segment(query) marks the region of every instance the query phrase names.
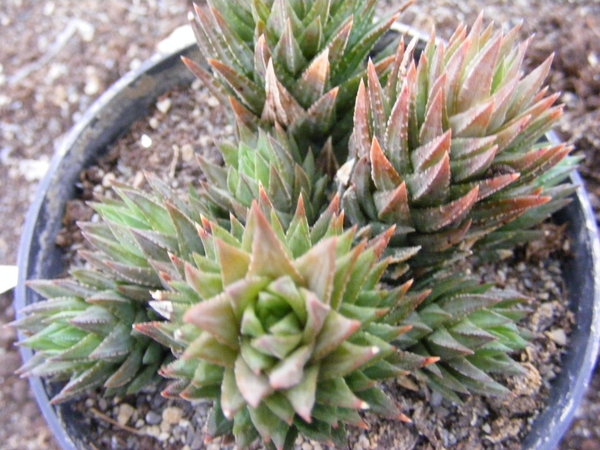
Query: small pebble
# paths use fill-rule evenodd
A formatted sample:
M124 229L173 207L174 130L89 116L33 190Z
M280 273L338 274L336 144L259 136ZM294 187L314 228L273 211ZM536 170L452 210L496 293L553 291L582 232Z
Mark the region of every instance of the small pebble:
M202 147L206 147L210 145L213 141L213 139L211 136L203 135L199 137L199 142Z
M368 439L363 433L359 438L359 442L363 447L364 448L369 448L370 446L370 444Z
M160 428L156 425L152 425L154 426L148 426L144 428L145 434L149 435L150 436L155 436L155 437L159 436L160 432Z
M135 410L132 406L126 403L121 403L118 408L117 421L119 424L123 426L127 424L132 416Z
M77 20L76 27L77 25L77 30L79 34L84 42L92 42L95 34L95 27L91 23L81 20Z
M194 150L193 146L190 144L184 144L181 148L181 156L183 161L188 162L192 161L194 158L195 153Z
M153 409L158 410L162 410L163 405L165 404L166 400L164 397L160 396L152 396L151 399L151 405Z
M163 432L158 435L158 440L162 442L164 442L168 440L170 436L169 433L165 432Z
M169 433L171 429L171 424L163 420L160 424L160 429L162 433Z
M54 2L46 2L44 5L42 12L45 16L49 16L53 14L55 10L55 6L56 6Z
M140 139L140 143L143 148L150 148L152 145L152 138L146 134L143 134Z
M430 403L432 407L436 407L441 405L443 399L441 395L436 391L435 390L432 394Z
M97 76L91 76L87 81L84 87L84 91L86 95L91 96L98 94L101 88L101 84Z
M98 401L98 406L100 410L100 411L104 412L107 410L108 404L106 399L102 398L101 397Z
M500 270L497 272L498 282L501 283L505 283L506 281L506 273L504 270Z
M141 66L142 62L140 59L136 58L135 58L130 62L129 67L130 70L135 70Z
M158 425L162 420L162 419L161 415L153 411L149 411L146 415L145 418L145 422L150 425Z
M177 440L182 436L183 432L182 428L180 426L176 426L172 428L171 433L174 439Z
M116 177L114 173L110 172L105 175L104 176L102 180L102 186L106 188L107 188L113 185L112 184L116 179Z
M201 434L202 433L196 433L193 438L192 442L190 444L191 449L194 450L198 450L204 447L204 440Z
M211 107L213 108L219 106L220 102L219 101L216 97L212 96L207 99L207 104Z
M165 114L170 110L172 103L171 99L167 98L165 99L160 101L156 103L156 106L158 110L164 114Z
M176 407L168 407L163 411L162 416L163 421L169 424L173 425L178 424L181 420L183 416L183 412L180 408Z
M192 90L199 90L203 87L203 83L198 79L194 79L194 80L191 85Z
M562 329L555 329L549 331L545 333L552 341L561 346L565 346L567 343L567 337L565 331Z
M136 188L140 188L144 182L145 181L145 177L143 172L141 171L137 171L133 182L133 187Z

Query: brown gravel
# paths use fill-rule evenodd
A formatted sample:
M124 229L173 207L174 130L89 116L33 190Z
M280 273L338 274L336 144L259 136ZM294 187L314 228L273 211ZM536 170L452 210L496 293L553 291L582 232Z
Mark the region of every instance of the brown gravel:
M86 108L111 84L154 52L157 43L184 22L188 2L184 0L109 0L102 2L87 0L2 0L0 7L0 159L0 215L3 225L0 229L0 264L14 264L23 217L36 187L61 139ZM551 89L563 91L562 101L567 104L565 117L559 127L562 136L574 143L586 156L581 169L591 194L592 203L600 215L600 178L596 169L600 160L600 4L596 1L523 0L512 2L497 0L423 1L404 16L407 22L426 30L435 22L441 35L446 37L459 19L470 23L484 4L485 16L510 25L523 18L523 34L537 33L530 55L531 62L538 63L554 50L556 57L550 80ZM0 423L0 447L4 449L57 449L37 410L25 382L12 375L12 369L19 364L13 345L15 332L0 328L0 409L3 419ZM600 373L593 380L587 399L579 409L573 426L561 445L561 449L600 449ZM14 319L10 294L0 295L0 326Z

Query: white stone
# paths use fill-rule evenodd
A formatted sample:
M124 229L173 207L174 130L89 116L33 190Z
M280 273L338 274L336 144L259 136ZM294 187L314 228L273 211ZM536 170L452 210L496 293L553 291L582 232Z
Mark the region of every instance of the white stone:
M361 434L359 438L359 443L365 448L369 448L370 446L370 444L368 438L363 434Z
M117 421L121 426L123 426L127 424L131 418L135 410L132 406L126 403L121 403L118 408Z
M102 186L106 188L110 187L116 179L116 175L114 173L110 172L103 177L102 182Z
M213 108L219 106L220 104L219 100L215 97L214 96L210 96L207 100L208 107L209 106Z
M146 134L143 134L140 139L140 143L143 148L148 148L152 146L152 141L151 137Z
M49 16L53 14L55 10L55 6L56 6L54 2L47 2L46 4L45 2L43 9L43 13L45 16Z
M193 146L190 144L184 144L181 148L181 156L183 161L186 162L191 162L194 158L194 154L195 154Z
M169 433L163 432L164 433L160 433L157 438L159 441L164 442L168 440L170 436Z
M49 161L45 158L40 157L40 159L32 160L34 159L25 159L18 162L18 170L21 175L28 181L34 181L41 180L45 175L50 165Z
M171 424L163 420L160 425L160 427L161 433L170 433L171 428Z
M200 146L205 147L206 147L212 144L213 140L213 138L209 136L203 135L199 137L199 140Z
M87 81L84 88L84 91L86 95L91 96L95 95L99 92L101 87L99 79L95 76L91 76Z
M548 331L546 334L550 339L558 345L563 346L567 345L567 337L565 331L562 329L553 329L555 330Z
M157 437L160 435L160 428L156 425L152 425L154 426L148 426L143 429L146 435Z
M90 42L93 40L95 33L95 27L91 23L81 20L76 20L76 26L77 30L80 36L84 42Z
M172 105L172 101L168 98L165 99L157 102L156 105L157 108L161 113L166 114L170 109Z
M136 58L135 58L130 62L129 67L130 70L135 70L141 66L142 62L140 59Z
M176 407L167 407L162 413L163 422L164 421L172 425L178 424L181 420L183 416L183 412L180 408Z

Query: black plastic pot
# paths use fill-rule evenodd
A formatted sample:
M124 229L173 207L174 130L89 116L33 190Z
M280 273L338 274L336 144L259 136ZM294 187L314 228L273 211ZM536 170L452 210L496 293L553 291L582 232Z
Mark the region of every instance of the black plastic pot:
M25 279L54 278L63 271L61 253L54 243L61 224L66 202L74 197L76 182L81 171L94 163L99 156L137 120L145 116L160 95L175 87L191 83L193 77L180 61L181 53L194 58L195 45L175 54L153 58L115 84L88 110L81 121L71 132L53 161L49 172L39 187L35 200L28 213L19 251L19 282L16 289L15 306L17 311L42 298L25 287ZM553 449L565 432L589 382L597 355L600 336L600 247L595 220L585 189L580 187L569 206L555 216L557 223L568 223L568 233L572 241L572 250L575 257L565 263L564 271L570 306L577 324L569 339L568 351L563 360L563 370L553 382L549 405L535 421L532 430L522 446L526 449ZM34 377L30 382L40 409L63 450L85 449L87 426L80 415L67 404L56 407L50 405L49 400L57 391L56 387ZM33 352L23 347L21 352L24 362L31 358ZM571 177L574 184L583 186L578 174Z
M35 199L28 212L18 254L19 278L15 293L15 309L19 312L24 306L41 300L40 296L24 286L27 279L52 279L64 272L61 250L55 244L55 239L62 226L61 222L64 214L66 202L74 198L81 171L92 165L107 151L108 147L129 129L133 123L147 115L159 96L178 86L190 85L194 77L181 61L182 54L198 61L199 54L195 45L191 45L178 52L167 55L156 55L135 70L124 76L99 98L86 112L81 120L71 131L51 163L50 169L38 188ZM37 378L29 378L30 384L39 406L59 445L65 450L86 449L86 425L81 415L72 409L68 403L56 407L50 406L49 399L59 392L58 387ZM20 347L23 362L33 357L31 349Z

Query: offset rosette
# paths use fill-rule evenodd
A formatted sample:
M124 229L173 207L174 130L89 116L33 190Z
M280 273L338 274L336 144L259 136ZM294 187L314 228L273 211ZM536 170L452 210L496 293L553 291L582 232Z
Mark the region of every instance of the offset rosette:
M277 124L271 134L261 129L256 132L252 132L242 125L238 125L238 144L224 143L220 145L225 165L217 165L201 157L198 158L207 180L202 185L203 189L200 193L203 201L198 203L198 209L209 215L228 219L232 212L239 220L244 221L249 207L253 201L266 197L285 227L289 225L297 208L298 199L302 199L308 221L312 224L319 214L327 205L325 193L328 181L326 176L322 174L322 169L327 170L327 163L323 159L316 161L311 150L303 158L294 138ZM327 141L329 150L322 153L331 155L331 142ZM261 196L261 190L266 194Z
M205 219L198 231L206 252L204 256L194 255L193 262L175 262L182 277L168 281L172 289L155 293L152 307L169 321L135 325L135 329L171 347L178 359L162 369L161 375L176 379L163 393L192 400L210 399L216 402L209 425L209 436L233 433L239 446L246 446L259 436L281 449L293 442L298 432L310 438L326 442L342 442L345 438L344 424L366 426L356 411L368 409L388 417L405 420L404 416L376 385L378 380L396 376L437 361L436 357L423 357L398 350L388 343L407 331L411 326L400 326L384 321L389 312L400 307L412 309L417 305L404 295L411 283L389 290L379 289L378 282L389 261L379 260L392 232L353 246L354 230L342 231L343 216L336 214L334 204L310 229L300 200L298 210L286 232L274 213L267 211L269 219L254 202L244 227L233 221L229 231Z
M454 403L462 404L461 397L473 394L488 396L506 396L510 391L495 379L494 375L512 376L525 374L524 368L510 355L526 347L531 334L516 324L531 311L526 307L527 299L515 291L498 289L489 284L483 284L476 277L442 271L420 280L413 288L426 298L417 308L404 316L389 316L412 328L392 343L399 348L424 356L436 355L440 358L438 362L415 372L416 377Z
M52 402L59 403L91 389L104 386L104 395L133 393L148 384L160 379L157 372L169 353L168 348L133 330L132 325L159 318L147 304L152 300L150 292L163 287L160 273L167 264L171 265L169 254L186 259L194 251L203 252L202 244L197 235L193 222L201 216L190 205L180 199L162 182L153 176L147 176L152 192L145 192L122 185L115 186L115 191L121 199L100 198L92 206L100 217L100 221L79 224L83 234L91 245L92 250L80 250L79 255L87 261L87 268L73 268L66 279L29 281L27 285L49 300L32 304L22 310L23 318L12 324L27 337L18 343L36 351L32 359L18 371L25 376L40 376L52 381L68 381Z
M514 45L518 27L505 34L490 27L482 31L481 16L468 34L465 27L459 27L447 45L431 39L416 63L414 56L415 40L406 49L400 46L388 77L381 78L371 63L368 69L368 84L361 84L357 97L352 144L353 167L343 198L343 205L350 223L375 226L396 225L395 245L421 246L422 250L413 260L412 264L429 266L436 260L448 261L457 248L468 250L477 240L525 214L519 226L530 226L539 222L564 205L564 197L573 190L569 187L553 188L572 170L573 160L562 162L571 149L564 145L536 144L561 116L562 106L553 106L558 94L546 96L547 89L541 87L550 66L551 58L528 75L523 77L521 68L528 42ZM509 240L516 236L510 233L495 237L490 241Z
M156 315L146 307L150 298L148 289L138 291L135 286L121 286L112 278L97 271L82 269L72 270L70 279L58 280L34 280L27 285L48 299L33 304L20 311L25 316L11 324L27 337L18 343L36 351L33 357L16 372L23 376L40 376L52 381L67 381L66 385L50 400L54 404L64 402L86 391L104 386L106 395L119 395L135 393L145 386L159 379L157 372L167 356L167 349L145 336L132 330L133 323L146 321Z
M206 9L196 6L196 17L191 18L200 50L210 66L213 74L188 59L183 59L189 68L226 103L229 98L239 122L251 127L260 125L267 128L277 123L292 133L304 152L311 146L316 150L321 149L331 136L340 162L346 159L347 141L352 125L352 114L356 92L360 81L364 74L364 61L375 45L397 18L398 14L375 21L375 1L359 2L344 0L302 0L298 1L272 0L244 1L208 0ZM391 63L385 52L379 52L383 55L377 63L377 70L383 74ZM399 9L404 10L410 2Z

